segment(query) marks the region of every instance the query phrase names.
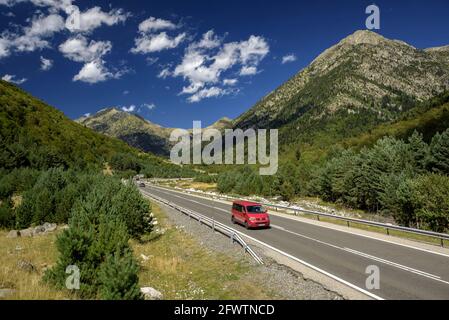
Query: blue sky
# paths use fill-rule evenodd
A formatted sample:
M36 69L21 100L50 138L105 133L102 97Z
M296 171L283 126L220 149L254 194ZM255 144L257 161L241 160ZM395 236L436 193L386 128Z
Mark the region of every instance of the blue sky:
M193 120L202 120L206 126L224 116L235 118L255 104L260 99L306 66L321 52L357 30L365 28L365 8L374 2L361 0L267 1L210 1L180 0L148 1L137 0L117 1L27 0L0 0L0 77L16 83L29 92L61 110L72 119L112 106L135 112L162 126L190 128ZM403 40L419 48L449 45L448 0L408 1L375 1L381 11L381 28L378 32L387 37Z

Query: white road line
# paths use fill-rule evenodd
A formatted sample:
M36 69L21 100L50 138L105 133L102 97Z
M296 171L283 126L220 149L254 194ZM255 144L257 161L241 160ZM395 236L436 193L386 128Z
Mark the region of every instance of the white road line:
M314 270L327 276L362 293L376 300L384 300L383 298L353 284L326 271L315 266L287 253L268 244L264 242L254 238L244 233L238 232L243 236L270 249L279 253Z
M299 221L293 217L286 215L282 215L278 213L269 213L273 215L280 218L292 220L301 223L305 223L310 224L314 226L328 229L336 231L347 233L365 238L395 245L419 251L437 255L449 258L449 254L446 254L431 250L417 247L410 245L395 242L390 240L382 239L367 235L365 235L348 230L343 230L337 229L331 226L318 225L311 221ZM211 201L215 201L215 200L202 197L196 195L188 194L188 195ZM170 192L174 192L182 194L186 194L187 193L175 190L169 190ZM166 190L168 189L155 186L152 187L159 189Z
M419 270L415 269L402 265L380 258L348 248L345 248L345 250L354 254L364 257L368 259L374 260L403 270L414 273L421 276L446 284L449 284L449 282L441 279L441 277Z
M402 270L406 271L425 277L447 284L449 284L449 282L442 280L440 276L435 275L403 265L384 259L364 253L348 248L344 248L312 238L283 228L276 225L272 225L272 227L303 238L325 245L329 246L333 248L346 251L353 254L357 255L379 262L398 268Z
M254 238L242 232L238 231L239 234L274 251L279 253L295 261L312 269L333 279L343 284L372 298L376 300L384 300L383 298L353 284L328 272L313 265L295 257L260 240Z
M161 191L159 191L159 192L175 197L182 199L186 201L188 201L205 206L218 210L231 214L230 213L229 211L218 207L206 205L206 204L193 200L186 198L171 194L167 192Z
M231 213L227 210L225 210L221 208L215 207L211 207L217 210L219 210L230 214Z
M302 234L288 230L282 227L275 225L270 225L274 228L291 234L314 242L340 250L369 259L389 265L405 271L409 272L425 277L447 284L449 283L441 279L441 277L422 271L409 267L374 256L351 249L337 246ZM184 200L193 202L198 203L197 201L192 200L188 199L164 192L160 191L162 193L179 198ZM225 210L200 203L201 205L225 211Z

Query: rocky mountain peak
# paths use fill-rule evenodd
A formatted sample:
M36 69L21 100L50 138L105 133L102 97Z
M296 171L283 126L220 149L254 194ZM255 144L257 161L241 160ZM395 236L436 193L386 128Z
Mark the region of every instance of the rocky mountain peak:
M383 42L388 40L382 36L377 33L367 30L358 30L341 41L341 43L344 43L354 45L365 44L378 45Z
M449 58L446 47L420 50L402 41L388 39L374 32L366 30L358 30L323 52L307 67L274 91L263 98L251 109L236 119L235 125L241 127L278 127L295 120L307 113L311 119L318 120L342 110L351 113L359 113L363 110L375 113L382 119L391 119L411 105L410 101L422 101L449 89Z

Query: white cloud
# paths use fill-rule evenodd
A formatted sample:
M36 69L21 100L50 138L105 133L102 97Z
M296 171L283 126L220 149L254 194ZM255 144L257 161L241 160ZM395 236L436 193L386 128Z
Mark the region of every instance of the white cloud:
M253 75L257 74L257 68L253 66L243 66L240 71L239 74L241 76L246 76Z
M269 48L268 44L264 38L257 36L252 35L248 40L240 43L240 50L241 60L244 65L249 63L254 64L258 64L269 52Z
M125 106L121 108L124 112L132 113L133 112L136 110L136 106L134 105L132 105L128 107Z
M15 84L19 85L22 84L28 80L26 78L18 79L17 79L15 75L13 75L5 74L2 78L2 80Z
M47 59L42 56L40 57L41 65L41 70L46 71L50 70L53 66L53 60Z
M106 13L98 6L88 9L84 12L80 12L77 6L72 5L72 0L0 0L0 5L5 5L10 7L19 3L28 2L38 7L44 7L48 8L48 15L44 15L40 9L37 10L38 14L34 15L29 21L29 25L21 28L19 31L12 32L7 30L0 35L0 59L8 56L14 52L31 52L51 47L49 40L55 34L67 29L73 32L82 32L87 33L103 25L111 26L126 21L130 14L125 12L121 9L113 9ZM68 17L64 19L63 15Z
M149 110L150 111L155 109L156 107L157 106L153 103L149 103L149 104L146 103L141 106Z
M29 36L52 36L53 34L63 30L64 28L64 20L60 15L56 14L51 14L47 16L42 16L42 15L34 17L31 23L31 26L26 28L26 32L25 33Z
M159 61L159 58L157 57L148 57L147 56L146 61L148 65L152 65Z
M10 52L10 43L7 39L1 38L0 39L0 59L9 56Z
M238 80L236 79L224 79L223 82L224 85L229 86L233 86L237 84L238 82Z
M80 12L78 6L70 6L66 11L68 15L66 22L66 28L73 32L78 32L89 33L102 25L112 26L126 21L130 15L129 13L125 13L122 9L114 9L108 12L104 12L101 8L97 6L89 9L83 12Z
M163 51L163 50L172 49L176 48L178 45L184 41L186 37L185 33L180 34L175 37L170 37L166 32L162 32L158 34L142 35L135 39L135 47L131 49L131 52L137 54L145 54Z
M55 14L62 10L67 16L65 22L65 27L72 32L90 32L102 25L112 26L125 21L129 18L130 14L125 12L121 9L113 9L108 12L103 11L100 7L96 6L88 9L84 12L80 12L79 7L73 4L73 0L0 0L0 5L5 5L10 7L19 3L25 2L29 2L38 7L45 7L49 8L50 13Z
M111 51L112 45L110 41L95 41L93 40L89 42L83 35L78 35L67 40L59 46L60 52L67 58L76 62L84 63L84 65L78 74L74 76L73 81L80 81L92 84L105 81L111 79L118 79L131 70L125 68L111 73L105 65L105 62L102 58Z
M22 28L22 34L17 34L8 32L4 32L2 38L0 38L0 58L8 56L11 51L24 52L30 52L51 46L46 38L52 37L56 33L62 31L64 28L63 18L56 14L52 14L45 16L41 14L32 18L30 25Z
M217 47L221 45L222 41L218 36L216 36L213 30L209 30L209 31L205 33L200 41L196 43L192 44L191 49L212 49Z
M197 102L205 98L229 94L227 90L222 89L217 86L218 82L224 85L236 85L237 79L227 79L222 80L222 76L236 66L240 65L240 76L256 74L258 65L263 58L269 53L269 45L263 37L251 35L246 41L223 43L211 30L204 34L200 41L190 44L186 50L181 63L175 67L172 73L172 77L181 77L188 81L189 85L184 87L180 94L192 95L187 100L191 102Z
M204 99L207 98L217 97L220 96L227 95L231 93L231 91L227 90L217 87L209 87L211 88L207 88L200 90L193 95L188 98L188 101L192 103L199 102Z
M88 43L88 40L84 36L78 35L67 40L59 46L60 52L67 58L74 61L79 62L90 62L94 60L98 59L102 57L111 51L112 45L110 41L95 41L93 40Z
M290 54L288 55L284 55L286 56L282 57L282 64L284 64L296 61L297 59L296 55L294 54Z
M85 82L90 84L94 84L100 82L102 82L115 77L115 75L108 71L108 70L104 65L104 61L99 59L84 64L83 68L80 70L78 74L74 76L73 81L78 81Z
M135 38L135 45L131 50L132 53L139 54L145 54L163 51L164 50L173 49L179 46L186 38L186 33L181 33L175 36L168 35L166 31L178 29L180 27L171 21L153 17L150 17L139 24L139 36Z
M131 92L129 90L125 90L124 92L123 90L123 95L127 95Z
M139 31L143 33L145 33L163 30L173 30L177 28L177 25L172 22L171 21L153 17L150 17L139 24Z
M29 2L36 6L41 7L48 7L52 10L63 10L72 5L72 0L0 0L0 5L5 5L9 7L13 6L17 4L25 2Z
M164 79L170 76L171 75L171 71L167 68L165 68L158 74L158 78L160 78Z

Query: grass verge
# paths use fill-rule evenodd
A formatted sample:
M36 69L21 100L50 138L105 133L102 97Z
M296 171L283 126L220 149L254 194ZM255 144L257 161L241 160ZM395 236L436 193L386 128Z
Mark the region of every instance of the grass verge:
M139 274L140 285L153 287L164 294L164 299L267 299L281 298L254 280L254 274L257 274L256 266L251 265L247 260L235 258L209 250L181 229L170 224L159 207L153 204L153 212L159 223L157 227L165 232L153 233L149 241L142 243L135 241L130 242L134 253L141 266ZM56 262L58 254L55 246L55 242L58 232L52 234L29 238L6 238L7 231L0 231L0 289L11 289L16 290L6 299L19 300L61 300L75 298L67 291L58 291L42 282L42 276L46 269ZM25 261L30 263L35 267L34 271L23 270L17 266L20 261Z
M151 286L162 292L166 299L227 299L269 299L278 298L275 293L266 289L255 281L253 275L257 273L257 268L244 259L239 260L228 256L224 254L211 251L202 246L191 236L182 230L170 224L159 207L153 204L153 212L158 220L161 228L166 230L162 236L157 236L145 244L133 243L133 249L141 264L142 270L139 276L141 286ZM141 254L149 258L147 261L142 261Z
M57 252L55 244L57 233L31 238L6 238L7 232L0 231L0 289L11 289L16 291L6 298L14 300L59 300L71 298L69 292L58 291L49 286L42 281L42 275L48 267L55 263L57 256ZM30 263L34 266L34 270L21 269L18 265L22 262Z

